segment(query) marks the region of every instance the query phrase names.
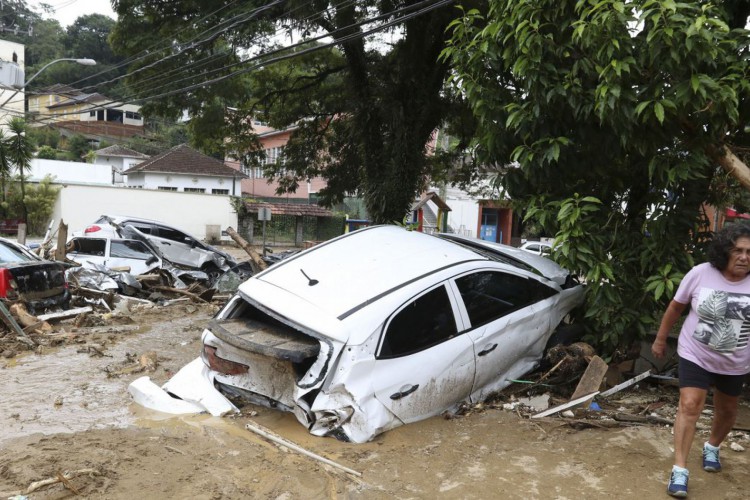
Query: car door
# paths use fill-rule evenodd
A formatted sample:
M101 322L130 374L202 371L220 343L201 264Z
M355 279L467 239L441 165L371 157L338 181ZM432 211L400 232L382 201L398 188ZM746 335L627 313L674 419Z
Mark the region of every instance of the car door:
M66 257L82 265L88 263L107 267L108 251L108 238L74 237L69 240L66 246L67 250Z
M555 289L528 277L498 270L481 270L455 278L453 282L461 299L460 307L464 310L468 330L466 334L473 341L476 357L476 373L472 393L475 400L482 400L492 392L508 384L508 379L520 375L535 364L542 353L550 327L550 315L548 310L555 301L551 297L557 293Z
M472 342L469 337L458 333L462 328L457 322L456 299L442 283L411 300L394 313L385 325L372 375L373 391L377 399L403 422L407 423L438 414L468 397L473 385L475 361Z
M152 235L152 239L157 242L163 254L169 259L176 263L192 267L200 268L208 259L208 252L199 247L194 239L185 233L165 226L157 225L155 235Z
M110 241L109 259L107 261L107 266L111 268L128 268L130 273L136 275L144 274L152 269L157 268L161 266L161 259L142 242L136 240L114 239Z

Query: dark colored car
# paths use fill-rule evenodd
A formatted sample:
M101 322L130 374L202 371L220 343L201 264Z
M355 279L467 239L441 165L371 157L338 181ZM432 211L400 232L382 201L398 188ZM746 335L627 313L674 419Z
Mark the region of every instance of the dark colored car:
M21 245L12 241L0 238L0 298L13 302L20 300L26 304L29 311L33 314L37 314L45 309L58 307L67 308L70 299L70 295L65 277L66 266L62 263L44 260L37 256Z

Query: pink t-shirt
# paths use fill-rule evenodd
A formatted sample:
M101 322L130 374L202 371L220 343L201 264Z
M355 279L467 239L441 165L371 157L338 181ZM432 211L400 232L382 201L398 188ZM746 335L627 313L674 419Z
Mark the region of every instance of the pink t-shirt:
M696 266L687 273L679 286L674 298L678 302L692 305L680 333L678 343L678 353L681 357L697 364L710 372L721 374L740 375L750 372L750 349L747 344L750 337L750 276L738 282L728 281L720 272L707 262Z

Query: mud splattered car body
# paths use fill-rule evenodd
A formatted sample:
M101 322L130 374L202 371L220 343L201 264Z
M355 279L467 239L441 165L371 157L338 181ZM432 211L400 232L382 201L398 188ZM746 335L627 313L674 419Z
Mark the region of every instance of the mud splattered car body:
M40 313L49 308L67 308L70 300L70 295L65 278L66 267L63 263L44 260L32 253L25 247L12 241L0 237L0 298L9 301L19 301L24 302L32 314Z
M221 392L291 412L315 435L330 435L356 442L365 442L388 429L442 413L465 400L478 401L535 367L551 334L567 314L582 303L583 287L573 283L564 286L543 276L447 240L390 226L364 228L317 246L281 262L248 280L204 331L202 359Z

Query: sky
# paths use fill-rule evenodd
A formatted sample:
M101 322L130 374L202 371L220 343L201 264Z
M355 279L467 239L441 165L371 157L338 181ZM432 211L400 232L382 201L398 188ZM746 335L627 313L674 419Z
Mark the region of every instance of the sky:
M64 28L74 22L80 15L92 14L96 13L105 15L115 19L116 17L113 11L109 0L27 0L27 5L38 12L41 12L37 8L39 4L44 3L51 5L55 10L55 14L51 16L44 15L45 18L56 18Z

